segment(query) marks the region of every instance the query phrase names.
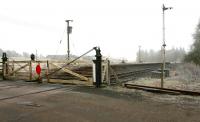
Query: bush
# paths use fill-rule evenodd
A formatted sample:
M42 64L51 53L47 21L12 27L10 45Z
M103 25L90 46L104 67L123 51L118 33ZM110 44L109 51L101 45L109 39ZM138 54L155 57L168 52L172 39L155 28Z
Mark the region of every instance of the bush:
M178 66L176 71L177 71L179 79L183 81L190 82L200 82L200 66L196 65L192 63L184 63L186 64L182 64Z

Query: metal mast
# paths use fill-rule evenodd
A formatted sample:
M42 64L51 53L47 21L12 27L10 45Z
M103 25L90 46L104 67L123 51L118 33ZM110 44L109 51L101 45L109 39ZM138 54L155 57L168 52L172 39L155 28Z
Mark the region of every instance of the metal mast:
M69 38L69 34L72 33L72 26L69 26L69 22L73 22L73 20L66 20L67 24L67 45L68 43L67 48L67 59L70 60L70 45Z
M172 9L172 7L165 7L163 3L162 12L163 10L163 43L162 47L163 51L163 56L162 60L163 58L162 67L162 71L161 84L162 89L163 87L164 78L165 64L165 49L166 45L165 40L165 10Z

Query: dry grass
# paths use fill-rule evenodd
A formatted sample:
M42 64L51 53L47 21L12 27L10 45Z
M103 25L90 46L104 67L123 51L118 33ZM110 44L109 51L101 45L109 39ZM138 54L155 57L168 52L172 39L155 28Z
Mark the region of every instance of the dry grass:
M177 77L174 77L178 79L177 80L185 82L190 82L188 83L193 82L200 82L200 67L194 64L188 63L187 64L183 64L176 67L178 68L175 69L177 73Z
M167 88L179 89L186 90L199 91L200 93L200 67L193 64L183 64L176 66L171 69L170 73L170 77L166 78L165 77L164 83L164 87ZM161 80L159 79L146 78L142 78L137 80L128 82L131 83L140 85L143 85L159 87L161 86Z

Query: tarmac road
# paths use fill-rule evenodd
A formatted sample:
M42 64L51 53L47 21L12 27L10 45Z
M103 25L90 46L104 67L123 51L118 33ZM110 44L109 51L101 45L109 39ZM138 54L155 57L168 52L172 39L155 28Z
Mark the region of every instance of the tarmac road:
M164 102L157 102L147 98L137 93L129 94L106 90L107 89L97 89L92 87L69 85L43 84L22 82L22 81L15 82L9 81L0 81L0 121L3 122L200 122L200 117L199 115L200 111L197 106L192 107L194 108L188 107L183 108L179 106L181 105Z

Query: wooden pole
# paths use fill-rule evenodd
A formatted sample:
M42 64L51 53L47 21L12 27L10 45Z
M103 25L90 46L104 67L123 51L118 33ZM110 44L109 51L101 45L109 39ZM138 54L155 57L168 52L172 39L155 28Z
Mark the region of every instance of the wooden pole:
M2 70L3 80L6 80L5 75L6 77L6 64L3 60L2 66Z
M6 76L7 67L6 67L8 59L5 52L4 52L2 56L2 63L3 67L2 65L3 69L2 68L3 72L3 80L7 80L6 79L5 75Z
M110 84L110 62L107 58L106 62L106 66L107 64L106 69L106 81L108 84L109 86Z
M46 75L47 73L46 77L47 75L47 82L50 82L49 73L50 68L49 65L49 61L47 59L47 70Z
M9 74L9 64L6 60L6 64L5 62L6 66L6 74Z
M12 72L14 72L14 61L13 59L12 66ZM13 75L15 76L15 72Z
M3 80L6 80L6 76L8 73L8 65L6 60L4 63L3 61Z
M30 61L29 64L29 80L32 81L32 61Z

